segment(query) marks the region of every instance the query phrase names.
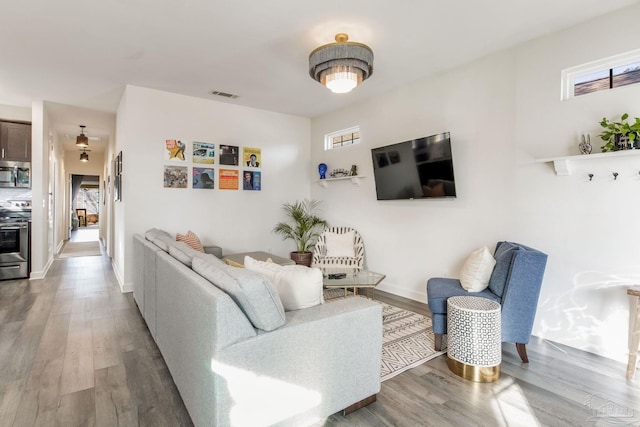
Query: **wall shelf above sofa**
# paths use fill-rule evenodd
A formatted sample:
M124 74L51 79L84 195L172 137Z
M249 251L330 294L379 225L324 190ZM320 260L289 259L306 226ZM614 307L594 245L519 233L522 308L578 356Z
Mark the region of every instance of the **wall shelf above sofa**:
M578 155L558 157L539 159L535 161L543 163L553 162L555 170L557 175L571 175L571 164L575 161L589 161L608 158L624 157L640 155L640 149L633 150L627 150L602 153L597 153L585 155Z
M366 176L358 175L356 176L351 176L332 178L321 179L317 180L318 184L323 187L326 188L328 187L328 182L337 181L347 180L351 180L352 184L358 186L360 186L360 178L364 178Z

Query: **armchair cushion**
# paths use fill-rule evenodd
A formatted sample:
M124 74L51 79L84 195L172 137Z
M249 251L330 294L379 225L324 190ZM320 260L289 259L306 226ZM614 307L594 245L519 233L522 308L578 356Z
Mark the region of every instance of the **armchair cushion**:
M469 296L469 293L462 287L460 282L458 279L448 278L432 278L428 280L427 288L428 298L428 306L432 313L445 314L447 313L447 301L449 297L458 296ZM481 291L473 294L473 296L477 296L487 298L493 301L500 302L500 299L488 289L485 289Z
M495 251L494 256L496 263L490 278L488 288L499 297L502 297L506 285L509 277L513 259L517 252L524 249L518 245L510 242L499 242Z
M355 257L354 244L354 231L352 230L347 232L339 234L340 233L326 232L325 235L325 239L326 257Z

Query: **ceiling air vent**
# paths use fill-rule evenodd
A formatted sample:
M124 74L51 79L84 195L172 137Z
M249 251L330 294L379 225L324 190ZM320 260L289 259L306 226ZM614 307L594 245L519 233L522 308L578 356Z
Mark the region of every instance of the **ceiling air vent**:
M227 98L234 99L238 98L238 95L228 93L214 90L210 92L210 94Z

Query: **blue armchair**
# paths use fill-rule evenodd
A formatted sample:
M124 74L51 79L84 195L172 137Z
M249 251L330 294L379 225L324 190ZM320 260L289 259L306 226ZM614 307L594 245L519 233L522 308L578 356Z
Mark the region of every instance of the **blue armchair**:
M447 333L447 299L452 296L469 295L488 298L501 304L502 342L509 342L516 343L518 354L524 363L528 363L526 347L530 339L543 277L547 259L547 255L535 249L512 242L498 242L494 254L496 264L491 276L488 288L480 292L469 293L462 287L459 280L448 278L432 278L428 280L427 287L428 305L432 313L433 329L435 336L435 349L439 351L442 345L442 335Z

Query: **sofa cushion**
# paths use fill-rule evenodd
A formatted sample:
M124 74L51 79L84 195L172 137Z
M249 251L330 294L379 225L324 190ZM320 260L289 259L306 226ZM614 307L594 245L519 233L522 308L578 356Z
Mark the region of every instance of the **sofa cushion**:
M486 246L473 251L467 259L460 273L460 281L463 288L469 292L480 292L488 287L490 278L496 263L488 248Z
M251 270L232 267L225 264L219 260L214 261L201 256L195 256L192 261L193 270L230 295L255 327L269 332L281 326L285 323L284 309L278 293L266 278ZM205 256L216 258L210 254Z
M173 242L169 247L169 254L182 263L188 267L192 267L192 261L193 257L202 253L195 250L185 243L183 242Z
M169 251L169 246L174 245L175 241L173 237L169 235L160 234L155 237L154 237L152 241L153 243L164 251L168 253Z
M271 262L267 262L256 260L249 256L245 256L244 263L245 268L261 274L273 283L279 295L285 310L290 311L307 308L320 304L324 302L323 293L323 276L321 270L317 268L310 268L299 265L287 265L283 266Z
M156 237L163 236L172 237L169 233L163 230L158 229L154 228L151 228L145 232L145 236L146 240L153 241Z
M200 239L197 235L190 230L188 230L187 234L183 235L179 233L176 234L176 241L183 242L187 244L195 250L204 253L204 249Z
M499 242L496 248L494 255L496 262L493 272L489 281L488 289L490 290L500 298L502 297L507 281L511 267L512 261L517 252L524 249L517 245L510 242Z
M355 237L354 231L353 230L343 233L324 232L326 252L326 257L355 257L354 241Z

